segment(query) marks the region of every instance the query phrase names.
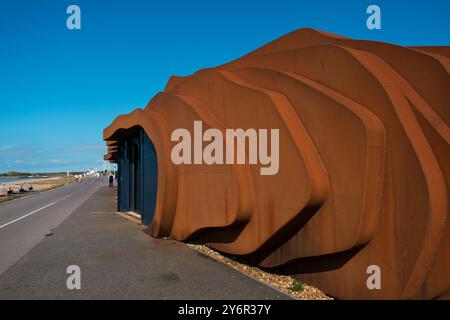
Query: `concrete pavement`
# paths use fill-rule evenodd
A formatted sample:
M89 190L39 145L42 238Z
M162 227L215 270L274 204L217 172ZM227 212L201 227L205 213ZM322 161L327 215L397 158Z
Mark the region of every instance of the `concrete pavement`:
M53 230L53 234L45 238L12 267L0 276L0 299L287 299L287 296L193 250L181 243L170 240L155 239L144 233L144 227L115 214L115 192L107 187L97 187L95 193L71 214L60 226ZM66 268L71 265L78 265L81 270L81 290L69 290L66 285L67 277Z

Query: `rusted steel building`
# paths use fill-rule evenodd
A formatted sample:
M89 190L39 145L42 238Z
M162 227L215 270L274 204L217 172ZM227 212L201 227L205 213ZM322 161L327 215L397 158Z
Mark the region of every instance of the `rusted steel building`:
M316 286L333 296L344 299L371 299L450 298L450 232L449 223L450 157L450 47L424 47L410 48L379 42L355 40L310 29L302 29L286 35L234 61L218 67L201 70L188 77L171 77L164 91L153 97L146 107L118 117L103 133L109 149L105 159L119 164L118 210L139 212L154 237L171 236L178 240L196 239L218 250L242 257L253 263L287 273ZM175 129L184 128L194 135L194 121L202 121L204 129L215 128L224 133L229 128L279 129L279 169L274 175L261 175L261 164L216 164L174 163L171 155L176 142L171 138ZM367 282L374 265L380 271L381 287L372 288Z

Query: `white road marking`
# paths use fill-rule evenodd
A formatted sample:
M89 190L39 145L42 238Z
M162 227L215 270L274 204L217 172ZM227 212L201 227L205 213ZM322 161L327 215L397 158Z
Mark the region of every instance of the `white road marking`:
M93 180L89 182L89 185L96 181L94 178Z
M49 204L31 212L25 215L7 223L0 226L0 230L1 229L13 223L23 219L31 215L49 207L57 203L58 202L54 202L50 204Z

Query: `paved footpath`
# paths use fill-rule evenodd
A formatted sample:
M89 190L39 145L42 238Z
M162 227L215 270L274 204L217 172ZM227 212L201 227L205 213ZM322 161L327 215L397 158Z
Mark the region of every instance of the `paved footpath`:
M288 299L287 296L193 250L181 243L169 240L154 239L142 231L146 228L115 214L115 190L105 187L101 187L80 206L61 224L10 268L0 276L0 299ZM70 275L66 273L66 268L71 265L78 265L81 271L81 290L68 290L66 283L67 279Z

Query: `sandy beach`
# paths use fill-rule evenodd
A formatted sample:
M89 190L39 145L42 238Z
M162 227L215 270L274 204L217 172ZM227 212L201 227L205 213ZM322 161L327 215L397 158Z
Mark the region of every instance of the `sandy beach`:
M5 196L0 196L0 202L4 202L13 199L33 193L39 192L56 188L75 182L75 178L72 176L61 176L59 177L39 178L27 180L0 183L0 187L15 188L22 186L32 186L34 190L30 191L21 193L10 194Z
M10 187L24 185L29 185L33 186L33 191L40 191L56 187L60 185L61 186L74 181L74 178L69 176L70 177L57 177L41 178L19 181L0 183L0 186L5 186Z

